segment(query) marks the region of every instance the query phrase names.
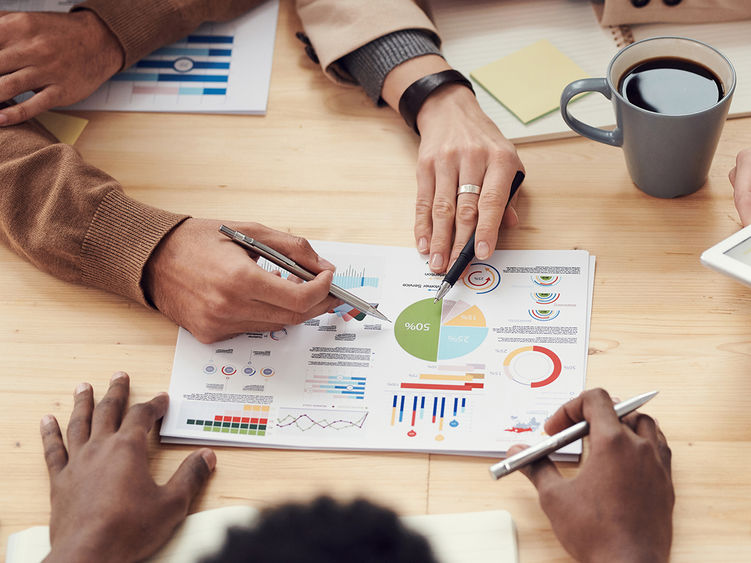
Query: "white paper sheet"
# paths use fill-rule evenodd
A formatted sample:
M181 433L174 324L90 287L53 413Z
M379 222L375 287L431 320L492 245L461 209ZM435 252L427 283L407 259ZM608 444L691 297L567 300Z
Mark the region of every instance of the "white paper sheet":
M391 450L498 455L517 442L533 443L543 438L543 422L561 405L584 389L593 262L587 251L498 251L486 262L476 261L440 304L431 303L442 276L431 273L424 258L413 249L326 242L317 242L316 251L340 266L333 282L378 305L393 325L367 316L361 322L343 313L330 313L275 333L250 333L210 345L201 344L182 328L179 333L170 387L170 408L161 428L162 439L245 446L314 449ZM560 452L575 455L582 451L578 442Z

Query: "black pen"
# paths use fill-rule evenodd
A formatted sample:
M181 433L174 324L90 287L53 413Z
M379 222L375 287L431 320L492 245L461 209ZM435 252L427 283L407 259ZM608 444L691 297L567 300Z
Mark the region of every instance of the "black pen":
M279 252L256 240L226 226L221 224L219 231L237 244L254 253L306 281L310 281L316 277L313 273L307 270ZM372 305L351 293L332 283L330 287L329 293L362 312L385 321L392 322Z
M475 234L474 232L465 245L454 263L445 276L435 296L434 304L441 300L456 282L469 264L471 263L475 256L474 248L475 244ZM507 204L512 199L525 177L525 174L521 171L517 171L512 183Z

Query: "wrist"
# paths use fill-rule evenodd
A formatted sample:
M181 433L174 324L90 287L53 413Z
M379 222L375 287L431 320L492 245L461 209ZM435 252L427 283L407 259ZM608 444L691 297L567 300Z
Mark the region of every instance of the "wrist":
M124 64L125 55L118 39L101 18L94 12L88 9L82 9L69 13L69 16L78 19L86 30L90 30L95 39L93 43L97 46L95 52L92 53L92 58L96 58L100 60L102 69L108 74L108 78L121 70Z
M451 97L457 87L467 89L474 97L474 90L469 80L456 70L450 69L424 76L412 83L403 93L399 101L399 111L407 124L420 135L417 120L419 114L429 99L439 95L443 91L450 90L444 96L440 96L437 100L444 100L446 96Z
M472 105L478 105L473 91L461 84L457 83L451 83L439 88L426 98L416 117L416 123L417 127L420 131L424 131L428 127L430 123L438 123L440 116L444 117L461 112L465 113L468 108Z

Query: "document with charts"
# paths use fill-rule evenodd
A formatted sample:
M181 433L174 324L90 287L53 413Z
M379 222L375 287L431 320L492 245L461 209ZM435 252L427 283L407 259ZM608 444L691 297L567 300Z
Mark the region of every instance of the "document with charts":
M65 109L123 111L264 114L267 106L279 4L279 0L268 0L233 20L220 23L206 23L179 41L158 49L112 77L86 99ZM0 0L0 10L21 11L68 11L78 1L68 0Z
M179 332L170 386L170 408L160 430L164 441L285 448L420 451L498 456L514 443L539 441L543 436L543 423L560 405L580 393L584 386L594 258L583 250L498 250L488 261L475 261L442 302L432 303L442 276L431 273L425 260L414 249L326 242L313 244L321 255L339 266L333 282L378 306L393 324L368 317L346 305L299 325L272 332L247 333L215 344L201 344L182 328ZM575 455L581 452L581 442L569 446L560 453Z

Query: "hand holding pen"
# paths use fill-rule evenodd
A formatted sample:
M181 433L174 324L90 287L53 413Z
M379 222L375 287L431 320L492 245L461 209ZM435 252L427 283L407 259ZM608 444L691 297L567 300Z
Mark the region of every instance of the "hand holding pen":
M316 274L313 281L302 283L281 277L260 267L240 246L233 244L218 232L221 222L212 220L191 218L181 223L161 241L147 263L144 274L144 289L147 297L162 313L192 333L199 341L207 343L225 339L243 332L276 330L284 326L297 324L322 314L342 303L330 295L334 266L316 254L306 240L256 223L228 223L232 227L264 241Z
M578 561L667 561L672 537L672 515L674 495L671 473L671 453L664 435L654 419L643 413L633 412L619 420L609 394L601 389L586 391L557 410L545 424L545 431L552 436L584 420L589 423L589 450L576 476L570 479L564 478L553 463L546 457L520 469L538 490L541 507L551 522L554 533L568 552ZM508 452L510 457L524 450L523 446L514 446Z
M474 232L459 254L444 278L434 298L434 304L443 298L458 280L466 268L473 260L475 256L475 247L476 235ZM522 171L517 171L511 185L506 204L506 209L526 176ZM461 186L460 189L464 188L468 186ZM478 186L471 186L475 188Z

